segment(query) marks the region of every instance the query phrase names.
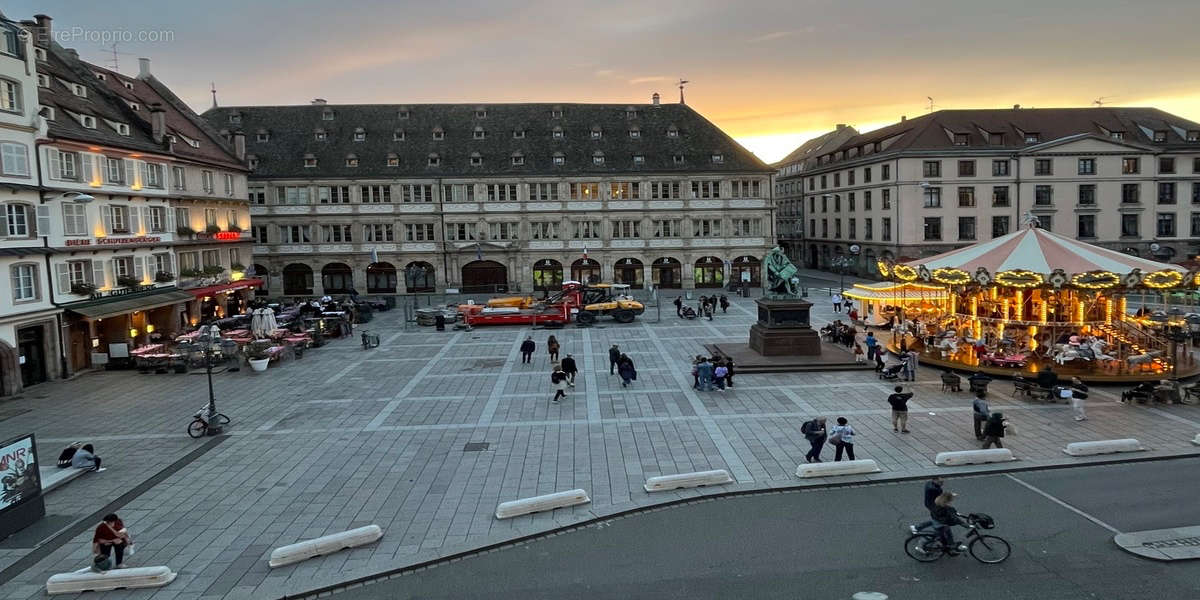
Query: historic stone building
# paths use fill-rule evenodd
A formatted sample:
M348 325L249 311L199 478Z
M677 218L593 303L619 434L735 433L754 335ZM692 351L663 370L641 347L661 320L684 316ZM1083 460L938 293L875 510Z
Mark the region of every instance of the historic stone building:
M356 292L375 294L423 292L453 288L468 292L553 290L565 279L624 282L638 289L652 285L667 288L717 287L746 275L755 286L760 279L758 262L773 242L771 169L690 108L681 104L659 104L656 94L653 104L489 104L331 105L320 99L301 106L221 107L204 113L214 128L245 134L249 165L255 272L265 276L270 295L304 296Z
M802 204L804 196L803 185L804 173L816 165L813 158L822 154L822 149L835 148L851 138L860 134L855 129L844 124L838 124L834 130L807 141L773 165L777 170L775 181L775 198L776 210L775 215L777 242L791 260L798 265L802 264L804 235L804 225Z

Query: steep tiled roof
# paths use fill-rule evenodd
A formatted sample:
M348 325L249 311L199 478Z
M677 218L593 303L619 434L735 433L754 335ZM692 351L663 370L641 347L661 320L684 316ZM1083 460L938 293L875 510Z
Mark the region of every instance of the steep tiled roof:
M1006 149L1019 150L1027 147L1026 134L1036 134L1040 143L1080 134L1093 134L1111 139L1113 134L1119 132L1125 142L1167 150L1177 149L1200 150L1200 143L1187 140L1188 131L1200 131L1200 124L1170 114L1154 108L1101 107L1097 108L1035 108L943 110L895 124L854 137L822 154L826 155L860 149L880 143L882 152L934 150L943 149L968 150ZM955 144L954 134L969 135L965 146ZM1154 141L1155 131L1166 131L1166 141ZM998 138L987 134L1003 134Z
M814 157L820 154L821 150L826 146L835 147L848 138L860 134L852 127L839 125L836 129L806 141L774 165L781 168L796 162Z
M693 110L681 104L647 105L525 103L519 104L315 105L213 108L202 114L215 129L241 129L246 133L247 155L258 159L251 178L375 177L440 177L494 175L524 175L692 172L771 172L770 168ZM305 155L318 159L317 168L304 168ZM359 160L359 167L346 167L346 158L353 153ZM399 158L399 166L386 167L389 154ZM430 155L439 156L441 166L429 166ZM483 163L472 167L471 156L477 152ZM355 133L361 128L366 140L355 142ZM326 139L319 142L313 132L323 130ZM563 165L554 165L553 156L561 154ZM643 164L634 164L634 154L645 157ZM266 141L256 141L260 131L270 138ZM444 133L444 139L434 139L435 129ZM523 164L513 164L513 156L523 157ZM684 156L683 164L675 164L675 155ZM478 127L483 131L484 139L474 137ZM332 112L332 121L322 118L326 111ZM594 163L595 156L604 156L603 164ZM711 160L716 153L722 156L720 163ZM640 132L636 138L630 135L631 129Z

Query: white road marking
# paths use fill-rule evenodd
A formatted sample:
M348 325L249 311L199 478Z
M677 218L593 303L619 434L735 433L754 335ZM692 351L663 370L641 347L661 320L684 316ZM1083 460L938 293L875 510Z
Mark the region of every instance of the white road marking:
M1011 474L1005 474L1006 477L1028 489L1042 496L1058 505L1071 511L1101 527L1115 534L1121 534L1119 530L1091 515L1040 489L1018 478Z

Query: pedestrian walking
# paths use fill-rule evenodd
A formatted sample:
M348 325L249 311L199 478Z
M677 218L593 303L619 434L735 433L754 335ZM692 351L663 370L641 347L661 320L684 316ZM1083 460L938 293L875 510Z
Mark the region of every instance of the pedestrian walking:
M714 382L718 391L724 392L726 387L726 377L728 373L728 369L722 361L715 364L714 371Z
M547 347L551 363L558 362L559 358L560 345L555 336L554 335L550 335L547 342Z
M906 368L908 375L910 381L915 381L917 376L917 370L919 361L918 354L915 350L909 350L905 356Z
M699 390L700 385L699 373L698 368L699 364L703 362L703 356L697 355L693 360L692 374L694 379L693 384L693 389Z
M1078 376L1072 377L1071 384L1071 403L1073 411L1073 417L1075 421L1082 421L1087 419L1085 409L1085 401L1088 396L1088 388Z
M571 387L575 387L575 380L578 370L576 362L572 355L568 353L561 363L562 368L567 377L567 384Z
M703 309L703 314L709 321L713 321L713 307L711 303L705 302Z
M520 347L520 351L522 355L522 364L526 364L531 363L531 357L537 346L530 335L522 343Z
M934 508L936 499L942 494L943 490L944 478L940 476L935 476L928 481L924 487L924 505L927 510L931 512ZM915 535L921 530L934 526L934 521L930 519L916 525L909 525L910 532Z
M1002 440L1009 429L1009 424L1004 419L1002 413L996 412L990 415L983 428L983 441L982 448L987 449L994 445L998 448L1003 448Z
M983 392L977 392L973 404L973 412L974 432L977 440L983 440L983 426L991 415L990 408L986 400Z
M613 344L610 348L608 352L610 364L610 375L614 373L621 355L622 354L617 344Z
M726 385L729 389L733 387L733 381L735 364L733 359L727 357L724 362L727 369L725 380Z
M721 294L719 298L719 302L722 314L725 314L730 305L730 302L726 295Z
M673 302L676 308L676 312L678 317L683 318L682 312L683 302L681 296L676 296Z
M875 361L876 363L874 371L879 372L883 370L885 366L884 355L886 351L881 348L876 350L875 357Z
M913 392L903 392L903 386L897 385L894 389L894 393L890 395L887 399L892 409L892 420L894 432L910 433L907 428L908 410L907 403L913 396Z
M700 391L711 391L712 387L714 367L707 357L702 357L702 361L697 366L698 382Z
M834 311L840 313L842 308L843 298L841 292L837 292L832 297L832 302Z
M82 446L74 453L71 459L71 466L74 468L87 469L98 472L107 470L101 467L101 458L95 454L93 445L89 443Z
M863 340L867 350L867 360L873 360L875 359L878 346L878 339L874 336L873 332L867 332L866 338Z
M618 372L622 380L622 387L626 387L632 382L637 380L637 373L632 360L627 355L623 354L618 358Z
M115 568L125 568L124 557L126 550L132 543L131 536L120 518L115 514L110 513L104 516L100 524L96 527L93 538L93 569L104 571L113 566L109 556L115 552Z
M842 460L843 450L850 460L855 460L854 449L854 429L848 424L848 420L844 417L838 417L836 426L832 427L830 431L829 440L836 447L835 458L835 462Z
M801 432L810 443L810 450L805 456L807 462L823 462L820 458L820 454L827 438L826 425L826 419L822 417L816 417L811 420L804 423L801 428Z
M697 314L703 316L705 308L707 305L707 297L702 295L701 295L698 300L697 310Z
M854 358L856 363L861 364L865 363L865 355L862 348L860 344L854 344Z
M553 403L559 403L560 398L566 399L567 377L560 364L554 363L551 375L551 382L554 389L555 393L551 401Z

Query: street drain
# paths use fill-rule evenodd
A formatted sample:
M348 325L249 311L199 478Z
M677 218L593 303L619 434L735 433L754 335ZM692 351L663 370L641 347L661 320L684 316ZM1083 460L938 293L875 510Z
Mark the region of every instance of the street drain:
M489 449L489 443L485 442L471 442L465 444L463 448L463 452L480 452L485 451Z

